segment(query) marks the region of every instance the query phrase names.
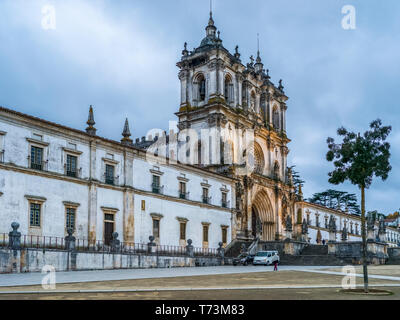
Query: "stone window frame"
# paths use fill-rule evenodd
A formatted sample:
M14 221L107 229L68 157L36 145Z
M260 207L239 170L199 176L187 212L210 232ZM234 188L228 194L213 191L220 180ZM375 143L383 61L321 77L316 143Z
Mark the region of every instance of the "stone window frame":
M152 235L154 236L155 240L156 243L160 243L161 235L161 221L164 216L162 214L156 213L150 213L150 215L152 219ZM154 221L158 220L158 236L157 238L154 234Z
M316 211L314 215L315 217L315 225L316 227L320 227L320 222L319 220L320 214L317 210L317 213Z
M4 163L5 161L5 137L7 133L8 132L2 131L0 129L0 163Z
M189 220L187 218L183 217L176 217L179 223L179 241L186 241L187 239L187 224ZM184 238L182 238L182 230L181 228L183 224L184 226Z
M80 156L81 156L83 152L81 151L72 149L67 147L63 147L64 159L64 174L67 175L67 159L68 155L73 156L77 158L76 169L76 177L79 178L81 177L82 167L80 167Z
M113 178L114 184L112 185L117 185L120 177L117 174L119 167L120 162L116 160L104 157L102 157L103 171L103 180L105 184L106 182L106 165L109 165L114 167L114 173Z
M222 241L224 248L227 244L228 240L228 232L229 226L227 225L221 225L221 243ZM226 232L225 237L226 235L226 240L224 243L224 232Z
M113 225L113 232L115 232L116 228L116 215L118 214L119 210L120 209L116 208L102 206L100 207L103 213L103 230L102 235L103 243L105 240L105 233L104 226L105 222L111 222L111 220L106 220L106 214L113 215L113 221L112 219Z
M44 168L43 164L49 165L48 164L48 159L47 155L49 144L49 143L42 140L38 140L33 138L27 137L26 139L28 143L28 158L27 156L28 162L28 168L30 168L31 170L32 164L31 166L32 161L31 157L32 147L40 148L43 150L42 153L42 170L40 171L47 171L48 168Z
M76 221L77 223L78 207L81 205L78 203L76 203L68 201L63 201L64 208L65 214L64 213L65 220L64 227L66 235L67 233L68 228L67 223L68 219L67 218L68 213L68 209L73 209L75 210L74 219L74 230L73 232L75 233L77 228L75 227L77 226Z
M209 235L210 227L211 223L209 222L201 222L202 226L202 240L203 248L208 248L209 242ZM206 235L207 235L206 240L208 241L205 241L205 230L207 230Z
M31 195L25 195L26 200L27 198L28 204L28 229L31 230L42 230L43 225L44 207L44 203L48 200L44 197ZM39 226L35 226L31 225L31 204L39 204L40 206L40 224Z

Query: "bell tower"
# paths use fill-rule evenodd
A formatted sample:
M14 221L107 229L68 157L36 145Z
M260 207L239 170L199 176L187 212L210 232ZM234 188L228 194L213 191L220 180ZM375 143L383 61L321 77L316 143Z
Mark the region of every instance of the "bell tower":
M265 70L258 44L256 59L251 56L249 63L243 64L238 46L231 52L224 47L220 32L216 26L211 11L206 29L205 36L193 51L189 51L185 42L181 60L177 63L181 88L181 96L179 110L176 114L178 118L178 126L180 133L187 132L195 133L195 164L216 172L239 179L235 195L237 227L233 236L249 238L261 234L265 241L277 239L284 234L282 225L287 214L292 212L294 207L291 203L295 197L291 194L294 190L291 184L290 172L287 168L288 143L290 142L286 134L286 121L287 99L281 79L278 87L272 83L269 70ZM259 223L254 223L253 219L259 219ZM192 141L192 135L185 140Z

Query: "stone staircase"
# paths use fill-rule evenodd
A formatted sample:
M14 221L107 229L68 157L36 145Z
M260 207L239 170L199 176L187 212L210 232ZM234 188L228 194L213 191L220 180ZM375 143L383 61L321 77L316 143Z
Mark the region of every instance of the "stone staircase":
M252 241L250 240L243 240L235 239L225 247L225 257L237 257L241 253L241 249L243 244L244 244L247 250L252 243Z

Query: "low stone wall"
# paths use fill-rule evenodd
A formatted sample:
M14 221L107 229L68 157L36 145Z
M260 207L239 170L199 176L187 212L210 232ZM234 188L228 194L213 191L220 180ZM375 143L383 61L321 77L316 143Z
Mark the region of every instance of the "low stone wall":
M396 247L394 248L392 247L387 249L389 258L388 260L388 264L391 264L400 265L400 247Z
M80 252L76 252L56 250L28 249L15 250L7 249L0 249L0 273L41 272L43 267L47 265L53 266L56 271L102 270L120 269L153 268L187 267L217 265L221 265L221 258L210 258L204 257L198 258L149 255L139 255L114 253ZM229 259L227 259L226 263L229 263Z

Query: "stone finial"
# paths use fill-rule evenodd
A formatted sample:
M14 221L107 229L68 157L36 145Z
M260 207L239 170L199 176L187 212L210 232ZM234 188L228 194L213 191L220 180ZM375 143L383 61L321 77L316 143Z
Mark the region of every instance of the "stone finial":
M11 225L11 226L13 230L10 232L9 233L9 247L14 250L17 250L21 248L21 233L18 231L19 225L20 227L19 223L15 222L14 221Z
M68 234L65 238L65 249L68 250L75 250L76 239L73 235L74 230L72 228L68 228L67 230L67 234Z
M269 69L267 69L266 72L266 77L268 81L270 78L271 78L269 74Z
M133 141L130 137L131 135L129 127L128 119L126 118L122 134L123 138L121 139L121 143L125 145L132 145Z
M299 184L298 191L298 197L300 201L303 201L303 197L302 186L303 185Z
M254 59L252 54L250 57L250 64L252 67L254 63Z
M96 135L96 130L98 130L94 127L95 123L94 119L93 108L91 104L90 106L88 120L87 122L88 126L86 129L86 132L90 135Z

